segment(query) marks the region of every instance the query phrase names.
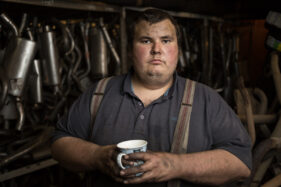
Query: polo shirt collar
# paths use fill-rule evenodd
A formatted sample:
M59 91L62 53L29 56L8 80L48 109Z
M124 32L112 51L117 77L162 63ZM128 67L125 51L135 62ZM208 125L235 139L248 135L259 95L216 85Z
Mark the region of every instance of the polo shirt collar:
M133 96L135 96L134 91L133 93L132 81L132 77L134 72L133 69L131 69L126 76L123 83L123 90L122 90L124 94L127 93ZM176 88L176 84L178 83L178 74L176 71L173 75L173 83L172 85L167 91L164 95L164 97L169 97L173 96Z

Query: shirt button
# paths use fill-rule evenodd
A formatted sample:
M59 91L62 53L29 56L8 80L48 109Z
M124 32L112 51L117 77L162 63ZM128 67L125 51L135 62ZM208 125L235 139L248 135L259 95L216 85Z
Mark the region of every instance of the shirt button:
M144 119L144 115L142 113L140 116L140 119L144 120L142 119Z
M137 103L141 106L142 106L142 103L140 102Z

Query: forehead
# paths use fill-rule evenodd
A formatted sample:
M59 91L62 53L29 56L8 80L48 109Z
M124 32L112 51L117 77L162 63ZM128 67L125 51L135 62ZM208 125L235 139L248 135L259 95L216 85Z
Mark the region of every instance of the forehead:
M169 19L165 19L156 23L150 23L146 21L143 20L136 24L135 29L135 37L146 36L155 36L153 35L160 36L176 36L176 31L175 27Z

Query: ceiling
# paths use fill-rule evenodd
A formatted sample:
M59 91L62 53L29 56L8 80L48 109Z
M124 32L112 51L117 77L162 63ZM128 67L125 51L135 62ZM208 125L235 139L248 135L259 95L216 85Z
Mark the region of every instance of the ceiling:
M216 16L224 18L233 19L264 19L270 10L281 12L281 11L280 0L174 0L170 1L166 0L104 0L101 2L107 3L112 5L125 6L130 6L145 7L149 6L168 10L175 11L180 11L200 14L212 16Z

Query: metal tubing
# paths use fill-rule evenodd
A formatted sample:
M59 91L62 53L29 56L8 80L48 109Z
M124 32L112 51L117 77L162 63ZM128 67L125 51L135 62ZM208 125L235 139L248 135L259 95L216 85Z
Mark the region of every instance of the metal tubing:
M249 186L251 183L254 184L252 181L255 174L260 163L266 154L267 153L271 150L274 149L279 149L281 146L281 138L277 138L274 137L267 139L261 142L257 145L253 151L253 165L252 172L250 178L249 178L244 182L242 186L245 187Z
M17 27L16 26L14 22L13 24L13 22L6 14L2 13L0 16L0 18L2 18L6 24L7 24L11 27L13 32L16 37L20 36L19 35L19 32Z
M36 59L33 61L32 68L32 81L30 85L31 89L30 88L31 94L31 98L34 102L35 103L43 103L43 99L42 94L43 96L42 83L42 77L40 60Z
M265 183L266 184L261 185L261 187L276 187L281 186L281 174L280 174L276 176L270 180Z
M93 78L99 78L106 77L108 74L108 52L105 40L102 33L101 29L97 28L98 27L93 27L92 29L91 27L90 40L91 60L91 74Z
M254 120L253 115L251 103L250 97L248 91L246 87L245 89L244 81L242 77L240 77L239 80L240 91L242 96L245 107L245 109L247 120L247 124L249 133L251 137L252 143L252 145L254 145L256 140L256 136Z
M104 35L106 41L109 46L109 48L117 65L116 70L117 71L115 71L118 76L120 73L120 59L118 54L112 43L111 39L108 32L107 31L106 27L105 27L103 22L103 18L100 18L99 21L100 26Z
M277 115L275 114L254 114L253 117L254 123L259 124L268 123L272 123L276 122L277 118ZM246 115L239 114L239 117L242 122L247 122L247 118Z
M36 43L33 41L20 38L16 38L12 39L7 48L6 51L4 58L4 70L8 79L9 79L9 93L14 96L21 96L23 91L26 80L27 74L31 63L35 55L36 51Z
M260 114L265 114L267 112L268 104L268 100L265 94L261 89L257 88L256 87L253 91L254 94L259 98L260 102L259 102L260 104L258 108L258 109L257 113ZM265 137L270 137L271 132L269 128L268 128L266 124L261 124L258 126ZM255 123L257 123L255 118L255 114L254 117ZM274 121L278 120L277 119L277 117L276 117ZM269 122L265 122L263 123L267 123Z
M254 176L253 181L255 181L255 183L253 183L252 182L251 187L257 187L259 186L259 182L261 181L264 176L265 173L270 165L272 161L272 158L270 158L266 160L260 164L257 171ZM275 137L280 138L281 136L281 117L280 117L276 125L274 130L271 135L271 137Z
M2 105L3 106L7 96L8 90L8 79L7 79L5 74L1 66L0 68L0 80L2 91L1 89L0 106L0 110L2 109Z
M19 31L19 35L22 35L22 33L24 29L25 25L26 26L27 19L27 15L25 12L22 17L21 24L20 25L18 33Z
M86 36L86 32L85 28L86 29L84 24L82 23L80 23L80 28L82 35L83 42L84 46L84 52L86 64L86 70L80 77L79 75L79 79L82 79L86 77L90 72L91 67L90 62L91 64L90 59L90 57L88 43L88 36Z
M47 85L55 86L59 85L60 81L59 70L59 59L58 50L55 41L55 37L54 32L50 31L50 27L47 25L44 32L40 34L40 51L42 59L42 63L44 70L43 74L44 72L45 81Z
M16 126L16 130L21 131L24 124L25 118L24 109L23 105L20 100L21 99L17 98L17 102L16 103L19 114L19 118Z
M253 91L253 93L257 95L260 100L260 103L261 105L257 113L260 114L265 114L267 110L268 102L268 100L265 94L261 89L257 88L256 87Z
M38 137L38 138L33 141L31 145L27 145L21 148L20 150L13 154L5 158L0 161L0 168L2 168L9 163L17 159L23 155L31 151L35 148L42 144L43 143L49 138L50 129L49 127L45 129L44 129Z

